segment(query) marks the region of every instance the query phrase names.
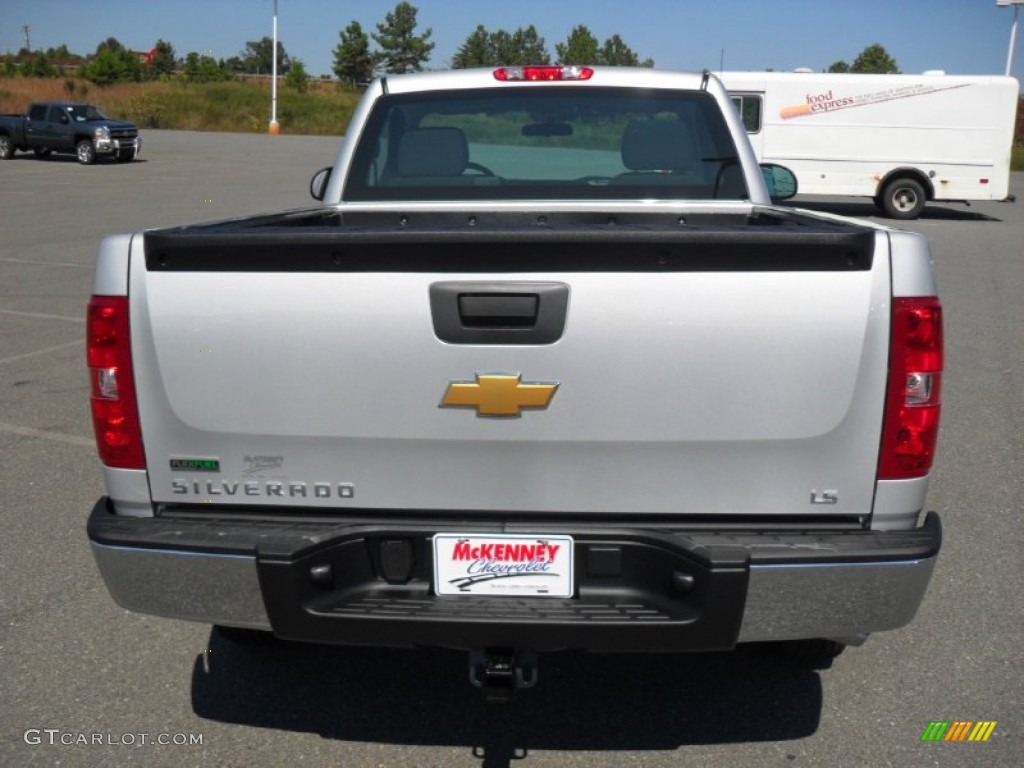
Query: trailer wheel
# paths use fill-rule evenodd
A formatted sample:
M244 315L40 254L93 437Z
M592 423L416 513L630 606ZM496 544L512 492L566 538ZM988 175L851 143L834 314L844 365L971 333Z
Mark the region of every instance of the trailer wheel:
M0 159L6 160L11 158L15 152L15 148L9 136L0 133Z
M890 218L902 220L916 219L923 211L927 198L924 188L918 181L907 177L900 177L892 180L886 184L881 196L881 208Z

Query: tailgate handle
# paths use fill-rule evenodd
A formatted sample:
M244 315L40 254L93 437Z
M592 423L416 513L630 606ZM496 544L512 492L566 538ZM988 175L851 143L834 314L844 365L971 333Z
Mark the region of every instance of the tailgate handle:
M429 289L430 304L435 335L442 341L458 344L550 344L560 339L565 329L569 289L564 283L523 281L477 282L445 281L432 284Z
M539 301L538 294L493 294L463 293L458 295L458 307L460 320L465 328L531 328L536 324Z

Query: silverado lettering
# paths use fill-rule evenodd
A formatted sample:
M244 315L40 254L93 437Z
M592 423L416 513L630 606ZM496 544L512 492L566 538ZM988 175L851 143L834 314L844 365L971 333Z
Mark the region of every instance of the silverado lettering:
M277 496L325 498L354 498L354 486L346 483L333 484L325 482L310 483L302 482L254 481L237 482L181 479L176 478L171 480L172 493L178 495L193 493L199 495L234 495L240 491L247 496Z

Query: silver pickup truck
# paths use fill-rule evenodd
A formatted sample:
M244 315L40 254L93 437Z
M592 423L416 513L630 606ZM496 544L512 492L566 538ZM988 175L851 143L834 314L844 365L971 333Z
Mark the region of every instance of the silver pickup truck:
M131 610L216 624L230 637L384 646L438 646L470 650L471 678L495 699L536 681L536 653L556 649L632 652L720 650L765 641L815 662L911 620L923 598L942 541L939 518L924 507L939 418L943 355L941 313L927 241L919 235L772 204L796 189L786 168L758 166L728 95L713 75L557 65L383 77L369 87L348 128L334 167L313 177L313 209L106 238L100 248L87 328L93 416L108 492L93 508L87 531L102 575L117 603Z

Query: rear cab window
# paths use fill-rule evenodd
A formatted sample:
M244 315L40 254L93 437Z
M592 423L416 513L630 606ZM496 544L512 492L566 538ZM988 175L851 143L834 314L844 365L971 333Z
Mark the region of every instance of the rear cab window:
M364 128L343 193L343 201L420 201L510 199L748 199L748 194L732 138L713 95L700 91L587 87L573 88L523 86L390 95L379 98Z

